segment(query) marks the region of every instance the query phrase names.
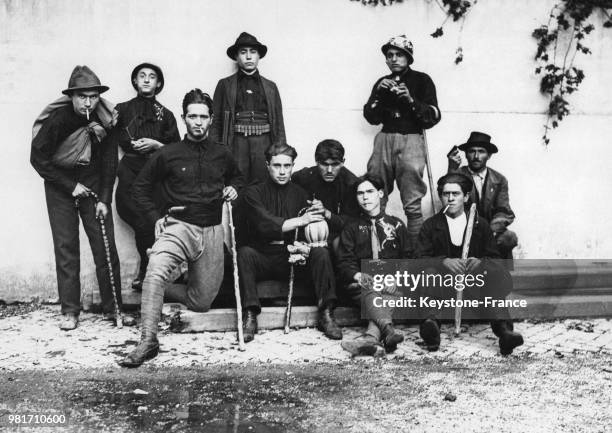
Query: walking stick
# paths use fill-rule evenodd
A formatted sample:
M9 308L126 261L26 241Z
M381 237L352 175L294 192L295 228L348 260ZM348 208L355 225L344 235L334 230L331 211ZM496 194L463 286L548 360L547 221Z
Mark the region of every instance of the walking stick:
M238 334L239 350L244 351L245 347L243 332L242 307L241 300L237 259L237 255L235 237L235 227L233 222L232 205L230 201L226 201L226 203L229 215L229 223L231 238L231 248L233 268L234 291L236 302L236 310Z
M435 204L434 199L433 178L430 160L428 148L428 144L426 134L426 132L423 128L422 133L424 139L426 163L428 175L429 189L430 196L432 209L432 214L436 214Z
M469 213L468 218L466 230L464 239L461 258L464 260L468 258L470 243L474 225L476 213L476 204L472 203ZM463 290L459 291L456 291L456 298L457 304L455 308L455 335L460 334L461 322L461 307L459 303L463 298Z
M292 262L290 269L288 296L286 311L285 318L285 322L284 333L286 334L290 332L290 325L292 304L292 300L294 284L295 274L295 266ZM295 228L294 243L298 240L298 228Z
M110 251L110 245L108 240L108 236L106 232L106 228L104 216L102 214L97 218L100 225L105 251L106 260L114 303L115 311L115 319L117 328L123 328L123 321L120 308L118 303L116 289L113 272ZM96 193L90 190L89 195L94 198L94 208L99 203L99 199ZM79 208L79 197L75 201L75 207Z

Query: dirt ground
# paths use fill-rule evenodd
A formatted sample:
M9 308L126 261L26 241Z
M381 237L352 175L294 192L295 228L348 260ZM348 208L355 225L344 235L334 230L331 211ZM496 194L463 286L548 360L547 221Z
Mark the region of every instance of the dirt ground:
M501 357L487 324L470 325L459 339L444 334L440 352L428 353L421 348L415 327L401 327L406 339L396 354L378 359L364 357L352 358L334 341L326 339L315 329L300 329L286 335L280 330L262 332L244 353L236 349L234 333L174 334L162 331L162 354L135 371L122 369L115 363L138 341L138 328L117 329L92 313L83 314L80 328L67 334L57 329L58 306L19 305L0 307L0 431L98 432L166 431L255 432L612 432L612 321L601 319L515 324L527 341L509 357ZM34 416L65 415L66 422L43 428ZM345 338L352 338L363 331L358 328L345 328ZM20 426L10 422L17 415L29 415Z

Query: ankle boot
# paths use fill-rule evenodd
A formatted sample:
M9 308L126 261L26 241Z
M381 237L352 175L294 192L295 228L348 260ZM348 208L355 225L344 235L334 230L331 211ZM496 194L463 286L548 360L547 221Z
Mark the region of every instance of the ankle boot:
M382 330L382 341L386 352L390 353L394 352L397 348L398 344L404 341L404 336L400 333L396 331L391 323L387 323Z
M244 342L247 343L254 339L255 334L257 334L258 328L257 319L257 315L255 311L251 309L247 309L244 314L243 334Z
M434 317L429 317L420 324L419 333L421 337L424 341L426 349L429 351L438 351L440 344L440 328L437 322Z
M147 360L151 359L157 356L159 351L159 345L156 335L148 334L143 333L139 345L122 360L118 364L128 368L134 368L139 366Z
M327 307L319 312L319 317L317 325L317 329L318 329L324 333L324 335L331 339L336 340L342 340L342 331L335 321L331 308Z
M511 354L515 348L525 343L521 334L513 331L513 323L508 320L491 321L491 327L493 332L499 339L500 353L505 356Z

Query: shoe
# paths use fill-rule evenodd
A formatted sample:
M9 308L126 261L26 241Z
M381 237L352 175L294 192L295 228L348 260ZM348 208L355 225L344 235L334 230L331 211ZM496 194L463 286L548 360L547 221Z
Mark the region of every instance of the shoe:
M500 355L506 356L511 354L515 348L525 343L521 334L513 331L513 324L511 321L501 320L491 322L491 327L494 333L499 339Z
M429 351L438 351L440 344L440 328L436 320L432 318L428 318L420 324L419 334L424 341L426 349Z
M63 314L63 317L61 322L60 323L59 328L62 330L67 331L76 329L78 325L78 315L67 313L68 314Z
M336 340L342 340L342 331L335 321L332 310L330 308L326 308L319 312L319 317L317 325L317 329L318 329L324 333L324 335L331 339Z
M132 316L128 314L122 313L121 315L122 321L122 325L127 327L131 327L136 326L137 322L135 318ZM104 313L103 316L103 320L113 322L114 325L116 325L116 316L114 312L110 312L112 313Z
M347 340L343 339L341 343L342 348L350 353L354 356L384 356L384 350L382 344L374 336L367 334L363 334L355 339Z
M134 368L142 365L145 361L153 358L157 356L159 352L159 344L156 336L152 336L148 337L143 337L139 345L122 360L118 362L121 367Z
M258 332L257 315L252 309L247 309L245 313L245 319L243 325L243 334L244 342L247 343L253 340L255 335Z
M392 324L387 324L383 329L381 338L386 352L390 353L394 352L397 348L398 344L404 341L404 336L400 333L395 330Z

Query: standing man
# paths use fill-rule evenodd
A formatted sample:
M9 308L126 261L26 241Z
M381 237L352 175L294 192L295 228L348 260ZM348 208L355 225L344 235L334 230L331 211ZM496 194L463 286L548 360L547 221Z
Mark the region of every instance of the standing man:
M325 139L318 144L315 151L316 166L303 168L292 175L292 181L304 189L308 194L313 209L321 209L329 227L329 243L336 250L340 233L343 227L350 218L359 216L359 211L354 193L354 183L358 178L344 166L345 149L339 141L331 139Z
M307 193L291 181L291 175L297 153L293 147L283 143L272 145L266 152L267 167L270 177L264 182L249 186L244 193L245 209L250 238L247 246L242 246L238 251L238 263L241 287L244 293L243 304L245 311L244 336L245 342L252 341L257 331L257 316L261 310L256 283L265 279L287 279L290 272L288 246L293 244L295 230L314 222L324 221L323 210L318 206L309 206L307 202ZM318 302L319 314L318 327L329 339L342 339L342 333L333 316L336 298L335 287L335 278L330 254L327 247L311 247L309 252L306 264L309 270ZM307 209L304 214L299 214L302 209Z
M94 72L86 66L75 66L66 88L62 93L70 98L53 110L42 124L32 141L30 162L44 180L45 194L54 247L58 288L63 318L60 324L61 330L71 330L77 328L80 309L80 263L79 240L79 215L89 241L96 268L96 274L102 300L102 308L106 319L114 320L114 302L102 231L97 218L103 217L106 224L114 282L119 285L116 289L117 301L121 309L120 267L114 239L113 220L111 210L112 191L117 163L117 148L104 139L110 127L111 116L101 121L100 94L108 90L107 86L102 85ZM99 201L90 196L92 192L97 194ZM74 206L78 198L78 207Z
M495 295L507 296L512 287L510 276L504 266L491 260L500 258L492 232L486 220L480 216L475 219L467 259L461 259L463 245L467 224L467 217L465 211L473 185L471 178L461 173L449 173L438 180L438 193L446 212L442 211L425 221L421 230L417 247L417 258L433 258L439 261L439 271L447 274L460 275L471 274L481 274L494 284L484 284L484 290L490 294L495 290ZM499 339L500 351L502 355L511 354L514 348L523 344L523 337L513 330L513 324L505 307L483 311L491 320L492 331ZM431 313L420 325L420 335L429 351L437 351L440 344L440 326L435 313ZM455 290L442 290L442 297L448 299L455 296ZM469 297L476 288L465 288L464 294Z
M423 130L431 128L440 121L441 115L438 106L434 83L428 75L410 68L413 61L413 45L404 34L392 38L381 48L391 73L379 79L374 85L370 97L364 107L364 116L371 125L383 124L382 129L375 137L373 151L368 163L368 173L376 175L383 180L387 194L391 193L396 181L398 186L407 222L408 235L413 249L421 226L423 222L421 204L421 200L427 190L423 175L426 164L426 146Z
M194 89L184 96L182 119L188 132L181 142L163 148L153 155L141 171L133 186L134 200L158 235L150 253L146 275L143 284L141 311L142 319L142 334L140 344L121 362L121 366L136 367L158 354L159 344L157 339L158 325L161 316L164 294L194 311L207 311L217 294L223 278L223 229L221 222L223 200L234 200L243 181L235 162L226 147L208 140L208 130L212 120L212 100L199 89ZM169 279L173 271L184 261L188 262L188 285L186 289L178 285L170 285ZM181 211L165 217L159 209L154 196L155 186L159 182L165 210L180 207Z
M133 289L141 291L148 260L147 251L154 243L154 227L148 223L132 199L132 185L138 174L152 155L163 146L180 140L175 118L173 114L156 100L156 95L160 93L164 86L164 78L161 68L151 63L142 63L134 68L131 75L132 85L137 92L137 96L129 101L118 104L115 109L116 125L111 134L114 144L120 146L125 153L118 167L118 184L115 197L118 215L134 230L137 251L140 257L139 272L132 284Z
M214 93L214 110L215 114L211 128L211 140L228 145L237 162L239 168L248 183L255 181L265 181L268 175L264 153L272 143L286 143L281 101L276 84L260 75L258 68L259 60L267 55L267 47L259 42L254 35L243 32L226 52L229 57L236 62L238 69L236 73L219 81Z
M388 353L393 352L404 339L403 335L395 330L392 323L393 308L385 307L374 308L374 297L381 296L387 299L396 295L386 289L382 292L375 292L372 287L372 276L361 272L361 260L396 259L404 259L411 258L411 250L409 245L406 227L400 219L386 214L381 204L384 197L384 186L381 179L368 174L356 180L353 192L356 196L361 212L358 219L349 221L345 226L340 237L339 256L339 278L345 289L346 294L352 303L365 309L365 316L369 319L368 328L365 334L353 340L342 340L342 347L355 355L373 355L382 354L382 347Z
M479 215L486 219L493 231L500 254L503 259L512 259L512 250L518 243L517 234L506 228L514 221L515 215L510 206L508 181L501 173L486 166L491 155L498 152L497 146L491 142L491 137L485 133L477 132L472 132L467 142L462 144L448 155L448 172L459 172L471 177L474 185L470 195L472 201L476 203ZM461 161L459 150L464 150L468 165L460 167Z

